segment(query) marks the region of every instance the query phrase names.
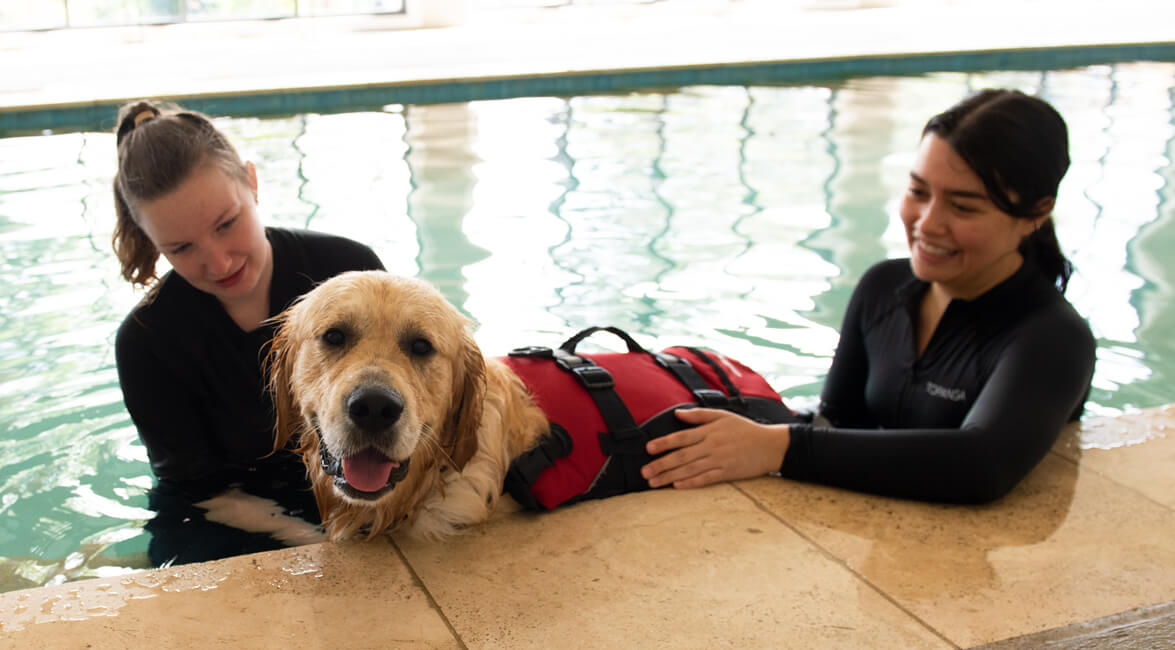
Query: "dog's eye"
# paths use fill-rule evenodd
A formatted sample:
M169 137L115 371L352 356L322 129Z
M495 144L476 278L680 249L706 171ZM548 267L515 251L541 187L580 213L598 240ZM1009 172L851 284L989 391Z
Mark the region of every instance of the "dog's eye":
M346 337L343 331L337 328L332 328L324 332L321 337L324 343L332 347L342 347L346 342Z
M417 338L412 341L410 348L411 353L415 356L421 356L421 357L430 355L434 350L431 342L423 338Z

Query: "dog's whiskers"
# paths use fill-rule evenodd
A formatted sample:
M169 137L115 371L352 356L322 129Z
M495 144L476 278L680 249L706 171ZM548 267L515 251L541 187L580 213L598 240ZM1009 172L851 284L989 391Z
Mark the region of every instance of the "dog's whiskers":
M451 456L441 445L435 434L435 428L430 424L424 423L421 428L421 433L418 445L425 447L434 454L436 458L440 460L439 467L442 472L447 468L455 466L455 462Z

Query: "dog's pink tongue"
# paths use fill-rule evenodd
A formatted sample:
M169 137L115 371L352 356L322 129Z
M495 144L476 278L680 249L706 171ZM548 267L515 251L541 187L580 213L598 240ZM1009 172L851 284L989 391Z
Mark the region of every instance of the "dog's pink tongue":
M369 448L355 455L342 460L344 477L353 488L365 492L374 492L382 488L387 484L391 471L400 465L374 449Z

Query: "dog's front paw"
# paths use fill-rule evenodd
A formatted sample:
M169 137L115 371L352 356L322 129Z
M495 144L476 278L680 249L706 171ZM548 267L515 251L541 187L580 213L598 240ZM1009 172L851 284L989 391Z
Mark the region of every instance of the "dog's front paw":
M293 546L321 542L327 539L324 529L300 518L287 515L281 505L274 500L247 493L237 487L233 487L196 505L206 510L205 519L249 532L265 533L288 546Z

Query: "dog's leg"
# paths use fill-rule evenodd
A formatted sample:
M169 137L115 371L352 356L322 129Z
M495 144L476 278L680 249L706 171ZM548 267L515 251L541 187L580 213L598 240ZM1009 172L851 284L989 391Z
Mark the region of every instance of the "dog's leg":
M297 517L286 515L278 503L270 499L253 495L234 487L220 494L195 504L207 511L205 519L249 532L266 533L285 544L291 546L321 542L327 539L323 529Z
M461 472L450 470L439 490L434 490L421 505L419 513L408 529L409 535L423 539L436 540L452 535L469 526L483 522L490 516L500 496L501 490L501 478L504 474L503 463L480 451L465 467Z
M409 534L416 537L434 539L450 535L465 527L483 522L488 519L500 501L506 472L513 459L533 446L549 426L545 417L533 403L521 381L502 364L491 360L487 365L488 387L477 433L478 441L477 452L460 472L451 471L444 478L443 489L432 493L422 505L421 513L409 527Z

